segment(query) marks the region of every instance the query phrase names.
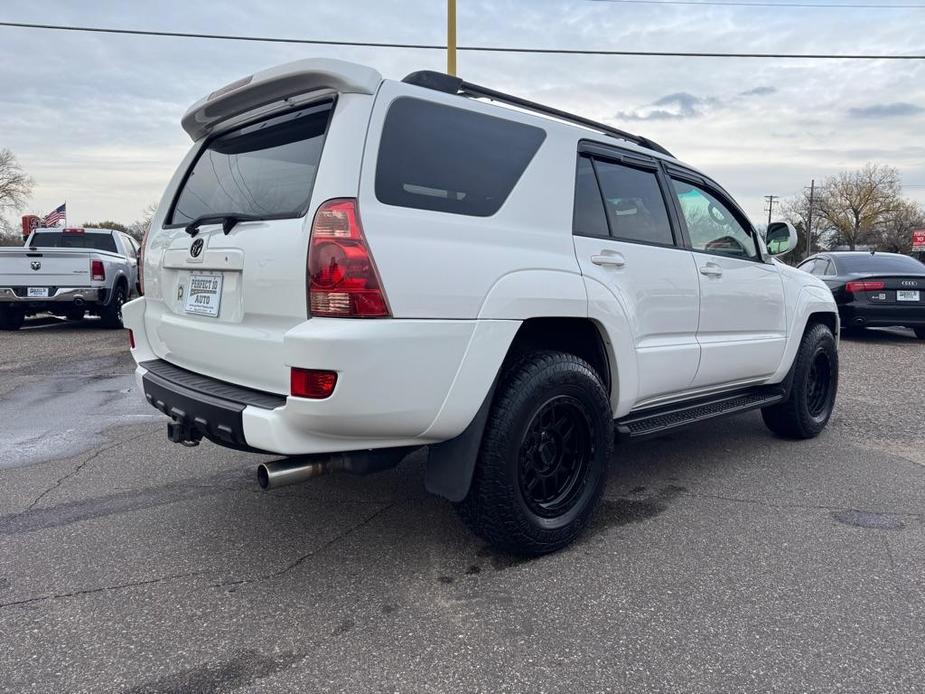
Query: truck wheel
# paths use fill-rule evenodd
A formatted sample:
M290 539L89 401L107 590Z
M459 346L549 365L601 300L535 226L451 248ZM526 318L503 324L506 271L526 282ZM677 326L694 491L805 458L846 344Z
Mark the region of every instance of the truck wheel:
M539 555L557 550L571 543L586 527L603 494L613 443L613 422L608 396L597 374L587 362L571 354L547 351L530 354L503 373L486 425L472 483L466 498L456 506L461 518L473 532L501 550L524 555Z
M804 334L794 365L791 389L787 400L761 410L765 423L771 431L783 437L799 439L815 438L825 427L833 411L838 384L838 354L834 338L830 329L822 324L814 324Z
M11 331L18 330L23 324L25 317L24 311L16 307L10 307L0 306L0 330Z
M114 329L123 329L122 311L122 307L126 299L126 292L124 283L118 282L114 289L114 293L108 305L103 307L100 314L102 321L104 327Z

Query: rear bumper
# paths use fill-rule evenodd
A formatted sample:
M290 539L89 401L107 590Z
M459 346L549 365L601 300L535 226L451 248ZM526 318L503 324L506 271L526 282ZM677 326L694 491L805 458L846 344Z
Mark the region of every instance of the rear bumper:
M96 288L85 287L67 288L57 287L49 288L51 296L47 297L29 297L25 295L26 287L0 287L0 302L8 303L27 304L81 303L95 303L99 302L104 291Z
M839 306L842 327L888 327L892 326L919 327L925 326L925 305L873 305L848 304Z
M146 362L160 361L145 332L144 297L125 304L123 311L126 326L134 332L138 383L151 403L174 418L194 422L197 417L205 421L197 425L208 438L223 445L288 455L300 455L424 445L450 439L462 432L476 414L521 323L517 321L363 320L313 318L289 330L282 339L285 367L317 368L337 371L339 378L332 396L319 401L251 390L189 369L178 371L191 375L189 380L146 366ZM261 394L271 400L257 403L242 396L241 391ZM227 349L235 348L230 337ZM238 367L244 373L247 364Z

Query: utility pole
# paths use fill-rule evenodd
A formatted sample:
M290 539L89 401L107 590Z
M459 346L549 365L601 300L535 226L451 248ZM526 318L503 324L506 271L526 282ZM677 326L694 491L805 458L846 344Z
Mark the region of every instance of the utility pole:
M773 195L768 195L764 198L768 201L768 225L772 224L772 218L775 201L779 200L779 196Z
M447 0L447 74L456 76L456 0Z
M809 202L807 216L807 241L806 245L807 251L807 257L814 252L813 245L813 236L812 229L814 205L815 181L816 180L812 179L809 194Z

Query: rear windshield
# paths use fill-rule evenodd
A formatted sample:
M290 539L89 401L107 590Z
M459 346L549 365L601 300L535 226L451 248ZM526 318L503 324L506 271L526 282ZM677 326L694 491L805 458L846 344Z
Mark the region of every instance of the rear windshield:
M384 204L476 216L491 216L501 207L545 138L545 131L540 128L474 112L412 98L404 97L396 100L391 106L385 120L378 158L375 183L376 197Z
M168 224L186 224L202 216L240 215L264 219L297 218L306 213L322 150L323 142L333 103L327 102L282 115L226 133L210 141L200 154L179 191Z
M862 254L864 255L838 256L834 257L839 274L866 273L925 273L925 264L908 256L894 255Z
M111 233L86 233L80 234L57 232L37 232L32 236L29 244L31 248L71 248L92 249L117 253L115 241Z

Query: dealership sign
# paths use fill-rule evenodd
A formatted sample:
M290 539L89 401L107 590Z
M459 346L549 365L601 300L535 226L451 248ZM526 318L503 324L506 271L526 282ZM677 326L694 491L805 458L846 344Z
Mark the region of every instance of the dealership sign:
M917 230L913 230L913 251L921 251L925 252L925 229L919 229Z

